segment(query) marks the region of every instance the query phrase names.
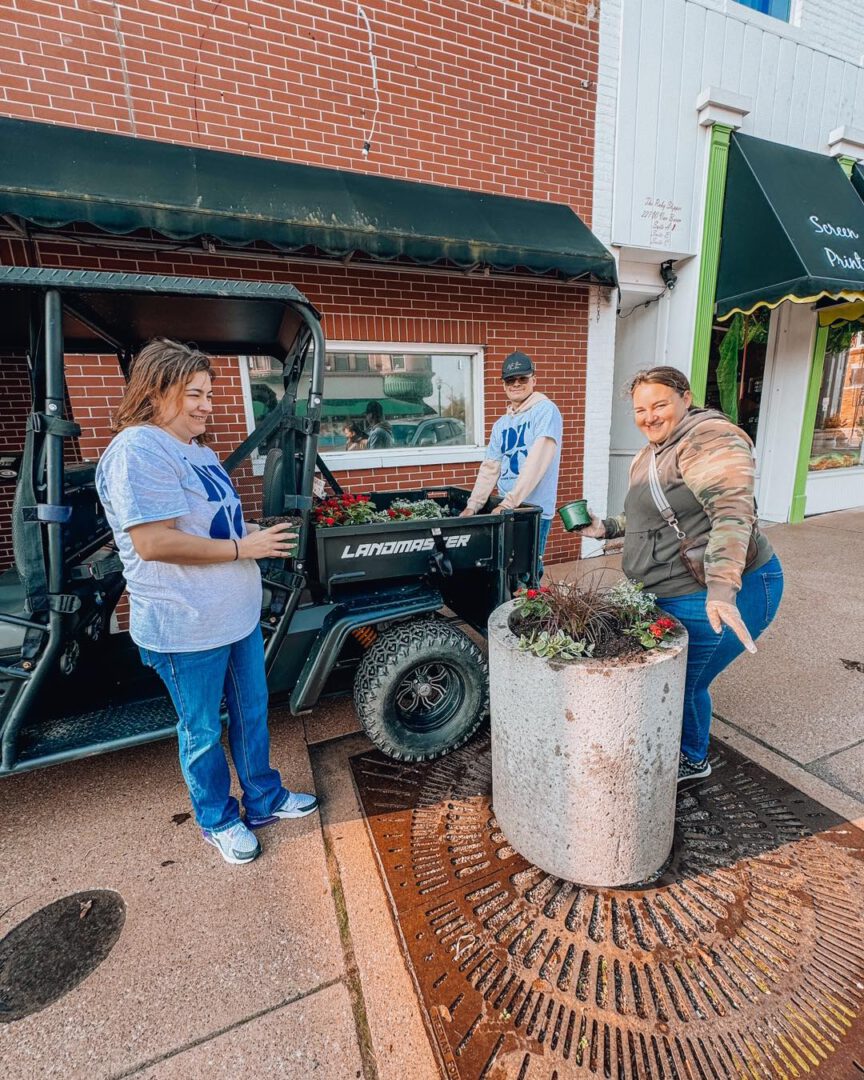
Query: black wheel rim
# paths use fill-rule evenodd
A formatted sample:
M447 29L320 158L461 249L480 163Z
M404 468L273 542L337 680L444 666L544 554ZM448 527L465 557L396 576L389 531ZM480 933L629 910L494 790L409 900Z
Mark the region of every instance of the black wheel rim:
M396 687L394 695L394 705L397 716L405 728L417 732L428 732L440 728L450 721L460 708L465 698L465 687L462 677L456 668L442 661L434 661L417 665L408 672Z

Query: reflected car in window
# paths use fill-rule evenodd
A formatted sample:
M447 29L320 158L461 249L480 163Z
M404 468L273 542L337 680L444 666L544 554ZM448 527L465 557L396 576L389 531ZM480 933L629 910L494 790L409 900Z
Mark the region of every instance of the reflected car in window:
M397 421L391 423L396 447L417 447L451 445L466 445L466 429L463 421L453 418L430 417L417 421Z

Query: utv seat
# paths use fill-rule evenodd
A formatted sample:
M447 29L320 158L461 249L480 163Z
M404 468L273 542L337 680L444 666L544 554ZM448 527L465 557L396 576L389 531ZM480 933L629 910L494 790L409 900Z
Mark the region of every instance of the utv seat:
M0 574L0 657L9 654L20 654L26 632L25 627L4 620L1 616L8 615L21 618L29 618L25 605L25 590L17 569L13 567Z

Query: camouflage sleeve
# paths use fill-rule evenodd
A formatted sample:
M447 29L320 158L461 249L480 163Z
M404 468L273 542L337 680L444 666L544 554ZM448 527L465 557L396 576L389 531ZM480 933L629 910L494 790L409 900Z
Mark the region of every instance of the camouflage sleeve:
M705 571L708 599L733 603L741 586L741 579L755 518L754 486L755 472L752 444L742 431L727 421L719 420L713 423L702 424L683 440L678 454L678 464L684 482L702 506L710 520L711 526L705 557Z
M605 539L611 539L616 538L624 535L626 524L626 516L624 513L602 520L605 528Z

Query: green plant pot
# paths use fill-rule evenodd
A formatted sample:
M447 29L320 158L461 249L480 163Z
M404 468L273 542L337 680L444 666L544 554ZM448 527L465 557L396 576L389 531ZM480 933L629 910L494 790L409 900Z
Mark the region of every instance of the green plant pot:
M587 500L578 500L565 504L557 510L565 529L569 532L577 531L591 524L591 517L587 507Z
M260 519L256 522L262 528L269 528L276 524L286 522L296 523L299 530L300 520L294 515L271 515ZM298 532L294 539L287 557L296 558L299 553L300 537ZM261 561L269 563L278 563L282 561L278 559Z

